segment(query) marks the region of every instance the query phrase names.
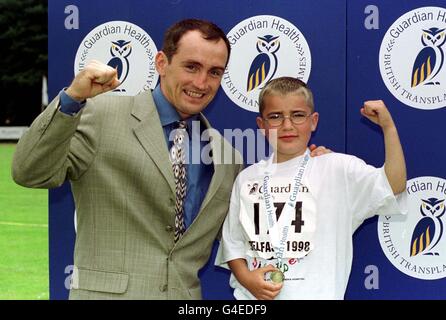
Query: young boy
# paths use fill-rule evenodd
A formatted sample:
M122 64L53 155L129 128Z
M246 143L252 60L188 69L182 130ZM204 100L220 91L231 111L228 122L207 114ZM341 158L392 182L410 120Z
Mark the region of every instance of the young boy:
M366 219L376 214L387 215L406 212L400 207L405 205L406 172L404 156L395 125L389 112L382 101L366 101L360 113L383 129L385 148L385 165L381 168L374 168L353 156L335 153L313 158L308 157L308 143L312 133L317 127L319 115L314 109L312 93L305 83L294 78L284 77L270 81L262 90L259 97L260 113L257 122L274 149L274 154L269 158L243 170L236 179L231 196L230 210L223 227L221 244L217 255L216 264L225 267L229 266L232 272L230 283L237 299L343 299L351 268L353 251L352 236L357 227Z

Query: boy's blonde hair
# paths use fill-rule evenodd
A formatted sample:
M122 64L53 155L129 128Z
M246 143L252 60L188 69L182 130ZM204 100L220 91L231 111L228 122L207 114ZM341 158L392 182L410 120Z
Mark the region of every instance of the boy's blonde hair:
M268 82L265 86L261 91L259 95L259 111L261 115L265 109L264 100L266 96L273 95L286 95L291 93L294 94L301 95L305 97L307 106L308 106L313 114L314 110L314 106L313 95L311 91L307 86L306 83L296 78L288 77L279 77Z

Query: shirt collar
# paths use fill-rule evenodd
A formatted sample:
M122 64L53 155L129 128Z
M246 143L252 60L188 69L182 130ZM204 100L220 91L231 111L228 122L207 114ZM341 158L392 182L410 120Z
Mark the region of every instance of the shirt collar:
M163 127L181 120L180 116L172 104L168 101L164 95L161 90L160 84L158 84L152 93L153 98L160 118L161 124ZM187 120L188 127L191 127L191 122L195 120L201 120L198 114L190 117Z

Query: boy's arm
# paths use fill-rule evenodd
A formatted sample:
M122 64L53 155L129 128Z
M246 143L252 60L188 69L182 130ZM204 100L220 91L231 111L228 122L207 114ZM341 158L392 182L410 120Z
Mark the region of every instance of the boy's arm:
M277 284L272 282L268 282L264 280L264 275L268 272L277 271L277 269L270 265L250 271L247 266L246 260L241 258L233 260L227 262L229 266L234 275L243 287L244 287L253 295L260 300L271 300L275 298L279 293L284 283Z
M390 113L382 100L375 100L373 101L366 101L361 109L361 114L382 128L384 137L385 151L385 163L384 167L387 178L394 194L402 193L405 190L407 177L406 172L406 168L403 150L401 145L396 127Z

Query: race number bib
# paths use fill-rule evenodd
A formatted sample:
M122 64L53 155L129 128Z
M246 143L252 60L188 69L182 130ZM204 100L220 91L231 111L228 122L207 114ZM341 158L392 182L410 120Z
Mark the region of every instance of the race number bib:
M316 226L316 204L313 196L305 182L299 187L299 191L295 200L295 207L292 213L287 216L282 214L283 210L290 198L290 194L292 187L289 177L272 177L269 182L269 193L277 221L278 233L279 240L284 249L283 258L301 258L307 255L314 247L314 237ZM271 237L268 229L267 216L265 207L263 186L260 180L256 181L252 180L246 182L242 187L241 192L240 221L248 237L247 250L247 255L253 257L259 257L265 259L270 259L276 256L271 241Z

